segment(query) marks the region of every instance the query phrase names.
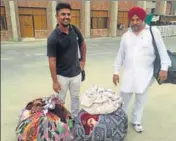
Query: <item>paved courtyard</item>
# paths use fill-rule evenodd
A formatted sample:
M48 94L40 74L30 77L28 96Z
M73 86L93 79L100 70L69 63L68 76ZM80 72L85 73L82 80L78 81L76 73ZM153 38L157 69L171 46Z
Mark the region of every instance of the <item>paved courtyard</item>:
M47 96L53 93L52 87L52 83L49 70L48 65L46 54L46 41L37 41L33 42L7 43L3 43L1 46L1 112L2 116L1 121L1 141L15 141L15 129L20 111L24 107L26 103L35 98ZM143 123L145 132L138 134L132 130L130 124L128 134L126 141L176 141L176 111L175 113L176 105L176 86L168 84L159 86L156 82L150 89L149 92L148 101L145 108ZM119 92L120 85L117 87L114 86L112 82L113 65L116 54L119 47L119 38L101 38L97 39L86 39L87 47L86 80L86 81L82 83L81 94L85 92L88 87L94 84L99 85L106 88L110 88L115 91ZM166 44L169 49L176 52L176 38L168 38L164 40ZM69 108L70 104L68 94L66 106ZM131 116L131 106L129 112L129 121Z

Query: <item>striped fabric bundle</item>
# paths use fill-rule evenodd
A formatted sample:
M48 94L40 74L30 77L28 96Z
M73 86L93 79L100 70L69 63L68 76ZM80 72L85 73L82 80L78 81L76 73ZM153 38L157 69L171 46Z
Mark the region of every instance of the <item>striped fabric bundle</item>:
M122 109L123 100L122 99L118 94L109 89L102 88L98 86L93 86L84 93L81 97L80 104L81 102L81 109L82 109L75 120L75 123L72 130L74 137L75 141L124 141L125 138L127 134L128 126L128 118L126 114Z
M91 115L85 111L84 110L80 111L79 115L78 116L75 120L75 122L72 132L73 130L73 133L75 141L124 141L126 136L127 136L128 124L128 118L124 111L120 108L114 112L110 114L98 115Z

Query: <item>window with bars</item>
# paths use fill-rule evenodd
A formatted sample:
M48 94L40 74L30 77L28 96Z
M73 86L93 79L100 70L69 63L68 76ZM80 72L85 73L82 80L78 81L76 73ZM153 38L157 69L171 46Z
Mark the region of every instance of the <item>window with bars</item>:
M6 17L5 8L6 7L2 6L0 8L1 12L0 10L0 30L7 30L7 24Z
M91 12L91 29L107 29L108 27L108 11L93 10Z
M47 28L47 19L46 12L46 8L33 8L19 7L19 15L23 16L27 15L25 16L29 15L33 17L34 29L37 30L46 30Z

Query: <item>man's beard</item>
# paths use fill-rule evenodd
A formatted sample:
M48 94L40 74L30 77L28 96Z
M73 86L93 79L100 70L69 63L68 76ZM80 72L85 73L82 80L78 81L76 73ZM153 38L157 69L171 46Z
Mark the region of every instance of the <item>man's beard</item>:
M62 23L62 24L64 27L68 27L70 24L70 19L66 19L67 21L64 20Z
M143 26L143 24L139 25L131 25L131 28L133 32L137 32L141 30Z

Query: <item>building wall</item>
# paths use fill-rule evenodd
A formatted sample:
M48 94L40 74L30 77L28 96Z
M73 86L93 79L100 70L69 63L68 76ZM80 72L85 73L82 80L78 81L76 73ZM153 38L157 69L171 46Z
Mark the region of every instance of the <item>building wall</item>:
M45 0L38 0L34 1L34 0L33 1L25 0L18 0L17 4L19 8L20 7L24 7L35 8L46 8L47 12L47 29L45 30L34 30L35 34L35 37L36 39L41 38L46 38L51 31L52 29L52 20L51 1Z
M16 10L17 24L18 34L21 38L20 24L19 20L18 7L42 8L46 8L47 12L47 29L45 30L35 30L35 37L36 39L43 38L47 38L50 33L51 33L53 29L52 18L52 0L14 0L16 3ZM107 28L103 29L90 29L90 37L96 37L109 36L110 34L110 25L111 25L110 21L111 9L111 5L110 0L90 0L90 13L92 9L93 10L103 10L108 11L108 17ZM84 1L86 0L56 0L56 2L67 2L71 4L73 9L79 9L80 11L80 27L79 27L83 35L85 35L85 24L86 26L85 19L85 8ZM1 31L1 40L13 40L12 25L11 21L10 14L9 0L0 0L1 4L1 6L5 6L6 13L7 25L8 29L5 31ZM126 1L122 0L118 0L118 11L121 12L128 12L132 7L137 5L137 1L129 1L131 0ZM167 8L166 13L170 14L169 13L171 6L170 4L167 4ZM117 30L117 35L121 35L122 31ZM146 11L150 11L150 8L146 9ZM121 18L118 15L117 19ZM127 20L127 17L123 17L126 18ZM175 11L175 10L176 9L172 10Z
M137 2L133 1L129 1L119 0L118 5L118 11L128 11L133 7L137 5Z
M110 5L108 0L100 0L102 1L98 0L90 0L90 10L104 10L108 11L108 15L110 14L109 9L109 7ZM91 37L105 37L109 35L109 30L107 29L90 29L91 31L90 30ZM109 17L108 20L108 28L110 23L109 22Z
M117 24L122 24L124 25L124 29L123 30L117 29L117 36L121 36L126 30L126 27L127 29L129 23L128 16L128 11L133 7L137 5L137 2L133 1L127 1L119 0L118 3L118 13Z
M1 1L1 6L4 6L5 8L6 17L7 25L7 30L2 30L1 33L1 40L12 40L12 26L10 17L10 13L9 2L7 1L3 1L1 0L0 3Z

